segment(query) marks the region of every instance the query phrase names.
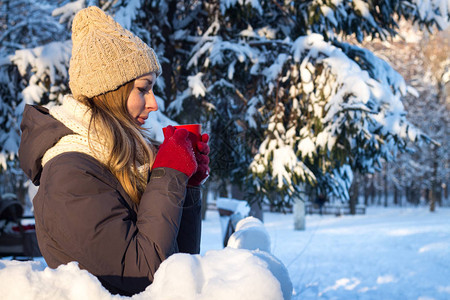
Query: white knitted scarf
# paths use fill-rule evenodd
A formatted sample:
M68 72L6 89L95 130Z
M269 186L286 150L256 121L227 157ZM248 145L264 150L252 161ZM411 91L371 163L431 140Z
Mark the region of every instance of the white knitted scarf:
M96 159L100 162L105 165L107 164L109 150L106 142L96 131L91 129L88 140L88 135L91 112L89 108L69 95L66 95L61 106L50 107L49 112L52 116L74 132L74 134L67 135L63 137L51 148L47 150L42 159L42 167L53 158L60 154L68 152L79 152L84 153ZM139 173L146 178L150 166L147 164L138 167Z

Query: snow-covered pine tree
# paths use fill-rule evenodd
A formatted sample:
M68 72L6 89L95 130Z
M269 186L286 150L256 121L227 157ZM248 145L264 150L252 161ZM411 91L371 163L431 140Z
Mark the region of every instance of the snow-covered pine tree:
M40 103L44 104L57 99L59 94L67 90L67 69L70 56L70 43L59 41L67 37L66 28L58 23L56 19L50 15L55 6L49 1L38 2L27 0L18 1L4 1L1 7L1 12L5 22L0 37L0 47L1 51L0 60L0 103L2 107L0 125L0 168L5 170L7 166L7 161L11 161L13 166L18 149L20 133L20 123L24 105Z
M88 5L98 5L112 14L117 14L116 19L128 28L133 24L132 30L140 35L145 41L150 42L151 34L148 29L159 31L152 27L148 28L148 20L143 13L144 1L90 1L82 0L57 2L45 0L34 1L28 0L7 0L1 2L0 11L0 19L2 23L0 30L0 174L0 180L11 182L18 178L14 184L8 184L8 192L20 193L25 187L24 177L18 166L17 159L17 153L20 140L20 127L21 117L25 104L40 104L50 106L55 104L61 100L63 95L69 92L68 81L68 70L71 51L70 31L72 19L77 12ZM150 123L151 128L155 128L153 138L161 140L163 135L158 130L171 121L161 113L156 113ZM157 97L158 105L164 109L164 103L161 98ZM164 5L159 7L164 10ZM154 15L156 21L158 16Z
M66 89L67 67L69 57L67 53L68 44L59 42L59 40L67 36L65 28L61 25L50 14L55 7L52 1L43 1L39 2L27 0L7 0L1 2L0 9L1 18L0 39L0 181L0 193L8 192L15 193L23 204L27 205L25 198L27 185L26 180L17 163L17 154L20 137L20 125L23 108L26 103L45 103L57 99L59 92Z
M399 18L407 18L425 28L443 28L448 25L449 9L445 1L302 1L285 3L281 1L230 1L198 2L210 27L198 35L181 37L198 43L191 50L188 71L201 75L199 85L206 91L203 106L215 116L227 115L238 132L242 132L243 155L252 154L255 158L250 164L253 176L233 178L234 170L227 172L232 180L247 184L246 189L250 194L262 193L271 205L290 205L299 193L289 193L290 187L303 180L291 167L292 160L276 160L273 152L288 145L314 176L319 189L332 193L344 200L348 199L348 188L352 178L351 169L372 173L382 158L391 159L397 151L405 148L408 142L426 138L407 121L401 99L409 91L404 79L387 63L364 48L344 42L345 36L355 35L359 41L366 36L383 39L395 35ZM295 142L290 144L272 130L286 126L293 110L299 116L296 126L284 130L297 133ZM245 131L254 127L259 134L249 133L262 138L249 144ZM221 109L224 102L242 111L233 114ZM273 171L285 168L290 175L280 177ZM284 106L284 117L272 118L280 112L277 102ZM178 98L176 107L181 108L184 98ZM219 118L211 118L212 123L219 123ZM215 90L219 80L223 88ZM283 178L282 186L278 185L278 178ZM221 132L212 132L213 137Z

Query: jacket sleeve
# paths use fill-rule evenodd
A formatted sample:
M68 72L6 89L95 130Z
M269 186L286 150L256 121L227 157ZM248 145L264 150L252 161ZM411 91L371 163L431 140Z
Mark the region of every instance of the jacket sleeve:
M44 194L44 204L35 212L41 216L44 229L55 243L57 248L61 249L61 254L79 262L80 266L98 277L104 286L114 293L130 295L143 291L153 280L154 274L162 261L177 251L177 238L181 220L186 190L187 175L172 169L161 168L154 172L141 199L138 210L136 223L124 203L124 198L119 191L121 187L107 169L98 164L94 159L84 154L72 152L60 155L49 161L44 169L40 188Z
M180 252L194 254L200 254L201 228L201 191L199 187L188 187L187 189L179 231L177 239L178 247Z

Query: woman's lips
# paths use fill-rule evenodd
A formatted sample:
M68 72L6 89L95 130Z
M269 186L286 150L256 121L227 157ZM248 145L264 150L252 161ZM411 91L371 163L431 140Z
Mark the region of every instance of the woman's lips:
M146 120L148 117L137 117L136 121L137 119L137 121L140 125L144 125Z

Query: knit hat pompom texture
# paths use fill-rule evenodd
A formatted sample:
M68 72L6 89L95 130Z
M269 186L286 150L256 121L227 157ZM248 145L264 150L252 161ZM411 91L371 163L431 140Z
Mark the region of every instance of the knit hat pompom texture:
M74 18L72 26L72 39L73 45L69 71L69 84L73 95L76 99L84 96L90 98L116 89L120 86L145 74L154 72L158 77L161 73L161 67L154 51L139 38L124 28L98 7L92 6L78 12Z

